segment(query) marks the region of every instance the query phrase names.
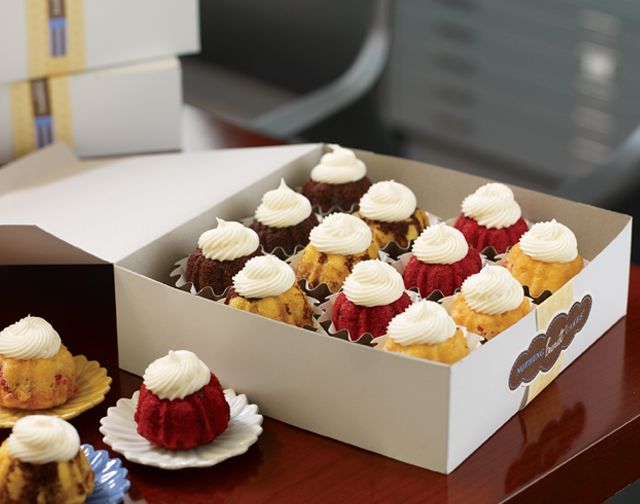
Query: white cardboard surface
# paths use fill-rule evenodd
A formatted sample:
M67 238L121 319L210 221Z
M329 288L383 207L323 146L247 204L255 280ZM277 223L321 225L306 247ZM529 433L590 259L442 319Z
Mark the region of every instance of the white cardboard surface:
M128 255L241 190L252 182L258 181L292 160L311 152L320 151L320 145L298 145L300 146L228 150L138 157L115 162L85 170L79 167L68 176L0 196L0 224L36 224L51 233L107 261L116 263ZM46 164L47 152L40 155L36 153L30 157L30 164L37 166ZM4 168L0 173L0 188L4 183Z
M182 87L180 63L175 57L161 60L115 68L77 73L69 76L70 106L73 146L78 156L101 156L173 150L179 149L181 145ZM13 127L8 85L0 86L0 125L7 129L0 129L0 164L13 158Z
M85 41L86 69L101 67L181 54L199 52L198 0L83 0L85 21ZM3 0L0 4L0 47L4 48L0 56L0 83L29 79L25 3L21 0Z

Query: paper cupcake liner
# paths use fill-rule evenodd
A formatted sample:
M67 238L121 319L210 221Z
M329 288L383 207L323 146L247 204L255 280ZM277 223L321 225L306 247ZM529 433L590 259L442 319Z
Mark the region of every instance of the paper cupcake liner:
M456 326L456 328L460 330L467 341L467 347L471 353L476 350L482 346L486 340L481 336L475 333L470 332L463 326ZM372 339L373 348L377 350L384 351L384 347L387 339L386 335ZM398 355L405 355L400 353L396 352L389 352Z
M205 286L204 288L197 290L193 282L187 279L187 264L189 257L189 255L175 263L175 269L171 271L170 276L172 278L176 278L175 282L175 286L179 289L190 292L191 294L195 295L216 301L225 298L230 287L226 287L222 292L217 292L210 286Z
M302 328L311 331L316 332L322 329L320 324L319 319L322 314L322 311L320 307L320 301L317 299L305 293L309 306L313 309L312 326L305 326ZM225 304L225 299L219 299L215 301L221 304ZM230 309L238 309L228 305Z
M353 339L349 331L345 329L339 330L336 328L333 322L333 308L335 301L341 292L337 292L330 295L327 300L319 305L319 307L322 313L318 319L319 322L329 336L335 337L354 343L356 343L370 347L375 337L368 333L363 333L358 339ZM419 294L413 291L408 290L406 292L413 304L421 299Z
M288 253L281 247L275 247L272 251L268 252L264 249L264 245L260 244L263 253L275 255L277 257L282 260L286 260L302 251L307 244L297 244L294 249L293 253ZM239 220L244 226L249 227L255 219L254 215ZM322 222L323 216L319 213L315 212L316 218L318 219L318 223Z
M298 282L302 289L310 296L320 301L324 301L334 293L330 289L327 284L323 283L320 284L315 287L311 287L306 279L298 279ZM297 272L297 268L303 251L299 251L298 253L288 258L286 262L292 267L295 272ZM378 255L379 260L386 263L391 264L391 260L387 254L381 250L379 250ZM337 292L340 292L340 288Z

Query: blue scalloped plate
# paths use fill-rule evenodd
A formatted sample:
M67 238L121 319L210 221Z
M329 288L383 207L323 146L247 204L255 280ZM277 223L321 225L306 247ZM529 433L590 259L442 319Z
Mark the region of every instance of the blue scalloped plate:
M86 504L118 504L122 502L131 485L127 477L128 472L126 468L122 467L120 458L109 458L109 453L105 450L96 450L89 444L83 444L81 448L86 456L95 475L95 484L94 491L91 496L87 499Z

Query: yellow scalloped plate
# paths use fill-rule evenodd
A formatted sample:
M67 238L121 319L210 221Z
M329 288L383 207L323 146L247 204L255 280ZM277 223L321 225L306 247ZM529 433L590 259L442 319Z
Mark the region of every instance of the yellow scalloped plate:
M102 402L110 388L112 380L107 374L106 370L96 361L88 361L84 355L74 356L76 368L78 391L76 395L63 404L54 408L39 410L23 410L0 407L0 428L11 428L17 420L23 417L35 414L56 416L67 420L77 416Z

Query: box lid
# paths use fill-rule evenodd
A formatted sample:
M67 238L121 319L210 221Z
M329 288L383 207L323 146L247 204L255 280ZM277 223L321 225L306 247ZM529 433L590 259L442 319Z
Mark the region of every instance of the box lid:
M176 227L240 191L248 185L269 175L284 165L308 154L320 152L321 144L299 145L221 150L191 153L143 156L111 161L79 162L66 145L56 145L28 156L0 170L0 225L32 224L77 247L106 261L116 263Z

